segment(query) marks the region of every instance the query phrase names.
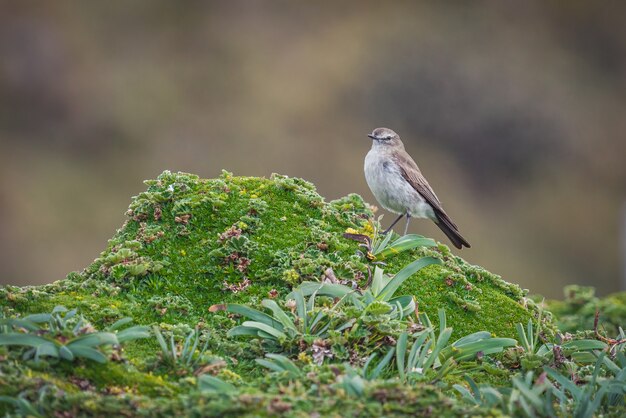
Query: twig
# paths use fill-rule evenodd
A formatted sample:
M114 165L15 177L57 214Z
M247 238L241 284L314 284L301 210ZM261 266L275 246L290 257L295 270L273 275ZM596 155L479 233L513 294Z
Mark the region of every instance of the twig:
M626 343L626 338L622 339L616 339L604 337L598 330L598 326L600 313L599 310L596 310L594 321L594 331L596 338L610 346L608 351L610 352L617 346Z

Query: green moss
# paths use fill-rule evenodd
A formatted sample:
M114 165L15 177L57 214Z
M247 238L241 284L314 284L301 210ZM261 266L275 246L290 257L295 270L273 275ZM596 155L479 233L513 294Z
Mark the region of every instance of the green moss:
M226 331L237 323L233 318L207 311L212 304L236 302L257 305L268 296L283 297L302 280L319 280L331 268L337 278L365 284L369 267L358 253L358 243L343 238L342 234L349 228L367 233L372 214L360 196L353 194L333 202L325 202L312 185L304 180L275 175L270 178L237 177L225 171L218 179L201 179L194 175L166 171L155 180L147 181L148 190L133 198L127 213L128 219L115 234L99 257L83 271L69 274L66 279L45 286L20 288L9 286L0 289L0 305L6 315L49 311L56 305L77 308L96 326L103 327L129 315L139 324L159 324L164 331L180 335L194 327L206 328L211 334L210 351L226 359L224 372L251 384L265 375L253 361L265 353L258 341L238 341L226 338ZM92 383L96 390L91 392L74 391L68 386L66 401L77 411L104 414L124 413L131 404L143 407L145 413L166 414L179 407L209 416L208 410L229 413L253 414L260 410L272 412L275 402L289 403L288 411L336 411L344 408L357 414L391 415L408 411L438 411L435 401L445 406L441 393L428 386L398 389L387 384L372 389L363 402L338 395L314 407L322 394L302 393L302 400L289 400L279 393L273 397L255 392L240 397L234 404L207 396L181 394L194 382L190 377L169 379L153 375L149 364L160 352L155 340L127 343L123 364L114 363L93 367L74 367L72 376ZM486 330L497 336L515 337L514 324L538 317L539 310L520 288L453 255L445 244L434 248L420 248L386 259L385 271L393 274L418 257L433 256L443 260L442 265L425 268L405 283L398 293L414 295L421 310L435 320L439 308L444 307L455 338L480 330ZM27 372L18 368L4 393L12 396L26 389L34 397ZM381 312L370 312L378 327L386 326L391 334L402 328L397 324L381 320L387 307L380 305ZM69 376L70 371L60 369L39 378L60 388L62 376ZM456 415L462 408L440 406L443 415ZM332 348L338 359L347 359L349 353L338 346ZM101 394L98 389L117 387L117 394ZM543 314L546 325L550 323L549 315ZM169 403L162 401L161 396L170 397ZM113 399L121 403L113 408Z
M148 189L134 198L127 213L130 218L110 241L106 250L83 272L69 275L67 279L54 285L28 289L26 294L21 290L5 290L8 306L19 305L18 311L31 311L27 305L37 300L37 308L62 304L90 311L106 310L107 316L115 316L118 309L152 320L164 316L167 320L202 319L211 305L226 302L258 303L273 289L282 295L301 280L318 280L328 268L332 268L336 276L350 280L363 280L366 267L362 259L356 255L357 244L343 238L342 233L348 228L362 229L371 213L360 197L354 194L328 204L316 193L313 185L302 180L275 175L271 179L236 177L225 171L219 179L204 180L190 174L165 172L155 180L147 181ZM443 259L445 266L426 268L405 284L401 291L415 295L421 309L435 317L438 308L445 307L457 336L486 328L498 336L514 336L513 325L537 314L535 306L525 298L521 289L478 267L470 265L452 254L445 245L435 249L418 249L387 260L386 270L395 272L417 257L430 255ZM11 298L26 299L21 303Z

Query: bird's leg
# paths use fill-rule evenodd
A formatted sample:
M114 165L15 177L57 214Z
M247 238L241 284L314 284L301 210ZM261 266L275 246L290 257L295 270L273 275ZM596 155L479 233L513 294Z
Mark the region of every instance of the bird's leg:
M384 232L382 232L383 235L387 234L395 225L404 215L405 214L401 214Z
M407 235L408 228L409 226L411 216L407 211L406 216L407 220L404 232L404 235Z

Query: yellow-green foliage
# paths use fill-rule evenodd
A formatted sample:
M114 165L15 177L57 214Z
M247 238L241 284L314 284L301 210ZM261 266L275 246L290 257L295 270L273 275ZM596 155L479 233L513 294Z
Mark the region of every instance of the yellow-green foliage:
M28 312L41 311L59 304L80 308L95 323L108 322L130 314L140 323L159 321L196 323L206 317L208 307L216 303L233 302L257 304L274 289L280 297L286 295L291 287L303 280L318 280L329 267L338 278L365 282L368 268L357 253L357 244L341 237L346 228L367 232L367 219L373 216L361 198L355 194L327 203L316 192L314 186L304 180L275 175L270 178L236 177L225 171L220 178L205 180L193 175L166 171L155 180L145 181L149 189L133 198L127 213L128 219L109 242L107 249L85 271L70 274L66 279L47 286L22 288L8 287L2 290L2 301L5 311ZM416 249L388 259L384 270L392 274L419 256L434 256L443 260L445 265L427 267L411 278L397 294L414 294L421 310L435 317L438 309L444 306L456 337L479 330L488 330L498 336L514 337L514 323L523 323L538 310L519 287L505 282L500 278L453 255L445 244L433 249Z
M0 288L0 310L6 317L50 311L56 304L79 310L96 328L105 328L122 317L131 316L137 324L158 325L162 332L184 337L194 326L210 332L209 352L225 360L212 372L227 380L237 375L238 382L263 386L266 373L253 361L265 354L258 341L228 339L225 333L239 322L236 318L208 312L213 304L240 303L258 307L264 298L282 299L302 280L318 280L332 268L335 277L366 285L369 262L358 253L358 244L342 236L347 229L371 235L372 213L360 196L354 194L326 203L310 182L273 174L272 178L237 177L225 171L218 179L201 179L192 174L165 172L155 180L147 181L148 189L131 200L127 220L97 259L83 271L68 274L67 278L45 286L20 288L12 286ZM149 366L158 362L159 347L154 338L126 343L120 358L103 365L41 366L32 370L16 363L0 362L0 395L14 396L26 390L32 400L43 383L66 388L66 396L57 408L110 414L125 411L131 401L117 402L131 393L133 402L148 411L155 408L161 412L197 404L204 415L218 411L256 414L257 406L268 412L292 405L273 405L274 399L290 404L281 397L240 394L239 405L193 392L193 399L184 397L195 384L195 376L160 374ZM516 337L514 325L538 317L538 309L518 286L507 283L497 276L454 256L444 244L437 247L411 250L385 259L385 272L394 273L421 256L440 258L443 264L429 266L405 282L396 295L414 295L420 311L436 319L438 309L445 308L449 326L454 328L453 339L484 329L499 337ZM386 402L397 392L381 389L368 395L368 404L355 403L336 392L332 395L339 406L345 401L356 415L363 408L384 413L403 408L403 401ZM414 387L399 392L413 408L425 408L444 399L429 387ZM337 344L331 348L338 361L349 359L349 352ZM381 347L365 346L354 352L364 356ZM316 401L312 396L297 407L308 411ZM85 391L70 389L83 384L93 388ZM432 399L417 400L426 392ZM332 403L323 403L330 412L334 407ZM550 323L549 315L543 314L546 323Z

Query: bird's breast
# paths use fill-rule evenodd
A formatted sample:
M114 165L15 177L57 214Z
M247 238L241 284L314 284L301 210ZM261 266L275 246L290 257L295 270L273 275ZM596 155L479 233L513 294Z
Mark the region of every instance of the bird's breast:
M370 151L365 158L364 170L366 181L372 193L381 206L391 212L399 214L409 212L412 216L424 218L434 216L432 209L421 196L403 176L400 168L395 161L387 155L378 152Z

